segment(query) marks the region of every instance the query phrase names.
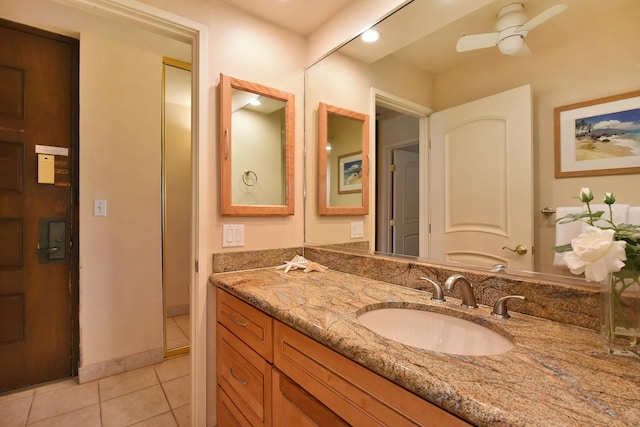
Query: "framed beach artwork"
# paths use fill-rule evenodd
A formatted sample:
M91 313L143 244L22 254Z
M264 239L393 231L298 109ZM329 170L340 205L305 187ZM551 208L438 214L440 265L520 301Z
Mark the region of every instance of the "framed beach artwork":
M557 178L567 177L640 173L640 91L632 92L555 108L554 113L555 148L555 174Z
M344 155L338 157L338 193L341 194L355 193L362 192L362 152L357 152Z

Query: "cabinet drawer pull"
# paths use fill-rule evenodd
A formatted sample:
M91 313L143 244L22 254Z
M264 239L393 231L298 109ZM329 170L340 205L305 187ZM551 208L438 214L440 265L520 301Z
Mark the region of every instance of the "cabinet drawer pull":
M234 315L237 313L230 313L229 318L235 323L240 326L245 327L247 326L247 323L245 322L241 322L235 319Z
M234 368L230 368L230 373L233 378L237 381L243 385L245 385L249 382L246 380L242 379L235 374L235 370Z

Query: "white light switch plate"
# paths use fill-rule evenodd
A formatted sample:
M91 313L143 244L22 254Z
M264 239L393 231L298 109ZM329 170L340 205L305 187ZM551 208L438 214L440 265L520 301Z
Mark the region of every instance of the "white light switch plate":
M363 222L361 221L354 221L356 222L351 222L351 238L362 238L363 236Z
M107 214L107 201L103 199L101 200L94 200L94 216L106 216Z
M222 247L237 247L244 246L244 224L223 224L223 233L222 240L223 238Z

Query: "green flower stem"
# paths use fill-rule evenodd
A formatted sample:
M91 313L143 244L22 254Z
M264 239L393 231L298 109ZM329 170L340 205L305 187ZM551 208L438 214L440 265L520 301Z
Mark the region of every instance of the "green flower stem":
M618 325L628 329L635 325L630 325L629 321L622 305L622 296L627 289L635 285L640 287L640 278L624 278L613 274L610 281L611 298L609 334L612 339L616 339L616 326ZM638 337L632 336L630 339L630 345L634 346L638 345Z

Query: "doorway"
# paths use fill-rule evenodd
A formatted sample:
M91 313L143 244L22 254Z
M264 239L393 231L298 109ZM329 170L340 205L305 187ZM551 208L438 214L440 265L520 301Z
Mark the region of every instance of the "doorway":
M0 155L0 392L77 374L79 356L78 297L78 245L70 244L78 241L78 94L79 44L77 40L0 19Z
M165 358L190 352L190 324L191 256L192 181L191 108L191 64L164 57L163 62L162 149L162 234L163 260L164 343Z
M401 255L420 256L420 184L421 180L420 164L420 118L386 106L376 103L376 130L375 134L377 167L378 173L376 179L376 251Z

